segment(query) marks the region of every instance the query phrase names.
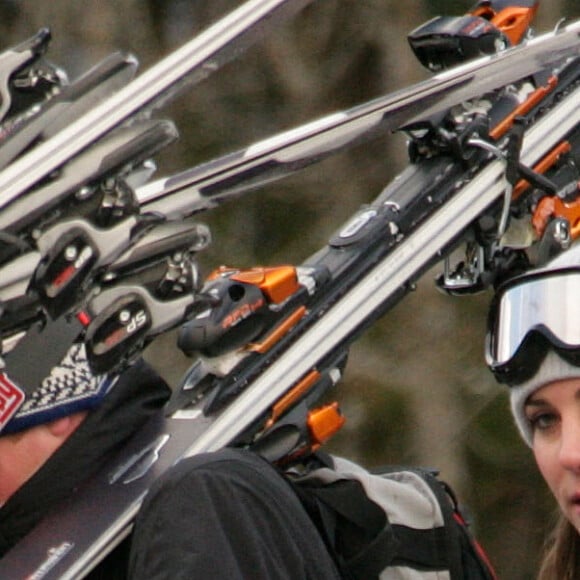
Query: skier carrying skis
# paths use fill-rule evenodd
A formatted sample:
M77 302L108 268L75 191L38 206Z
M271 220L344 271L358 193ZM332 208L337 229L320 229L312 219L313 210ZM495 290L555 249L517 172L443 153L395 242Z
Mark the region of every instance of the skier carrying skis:
M339 575L318 533L288 483L265 461L250 452L228 450L182 461L166 480L150 492L143 516L137 523L132 545L126 540L90 574L89 578L165 578L186 577L213 578L283 578L338 579ZM45 516L59 507L83 480L100 468L109 456L163 406L170 394L169 387L144 363L140 361L115 381L91 375L81 346L75 345L6 425L0 437L0 559ZM100 507L95 504L95 518Z
M486 348L487 362L498 380L509 385L511 407L516 424L525 442L532 450L541 473L556 499L560 509L559 520L547 546L539 576L540 580L580 578L580 333L578 297L580 292L580 244L551 261L548 265L511 279L499 287L491 309L490 326Z

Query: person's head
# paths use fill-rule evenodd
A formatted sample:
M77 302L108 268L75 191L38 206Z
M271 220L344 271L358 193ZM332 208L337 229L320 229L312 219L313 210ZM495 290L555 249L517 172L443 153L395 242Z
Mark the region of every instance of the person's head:
M490 314L490 323L486 350L487 362L498 380L509 385L511 407L516 424L525 442L532 448L540 471L557 500L562 512L575 529L580 532L580 246L573 248L544 267L512 279L498 289Z
M90 410L98 406L113 384L111 380L93 375L88 366L82 345L75 344L68 352L64 358L37 387L31 390L22 403L1 425L0 436L0 505L6 502L12 494L20 488L74 432ZM2 385L5 389L10 383L9 375L3 370Z

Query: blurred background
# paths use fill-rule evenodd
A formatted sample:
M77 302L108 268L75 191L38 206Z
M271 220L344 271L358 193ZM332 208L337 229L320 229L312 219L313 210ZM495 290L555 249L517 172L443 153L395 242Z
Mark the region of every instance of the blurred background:
M418 464L438 467L471 510L479 538L488 551L500 577L515 580L533 578L540 547L554 515L553 502L536 472L530 452L517 437L507 407L507 397L485 368L483 356L486 311L490 294L459 299L440 295L433 285L439 267L425 275L416 290L378 323L352 349L346 375L336 393L348 423L328 448L372 467L384 464ZM178 171L325 114L361 103L428 77L407 45L407 33L435 15L461 15L473 6L469 0L319 0L242 57L179 98L160 114L176 120L182 139L158 158L159 176ZM361 204L371 201L408 162L404 137L391 134L328 160L296 176L249 195L200 218L212 228L214 243L202 257L205 274L220 264L244 267L300 262L322 246ZM74 77L115 49L132 52L140 59L142 71L241 2L230 0L75 0L0 0L0 30L3 48L22 41L43 26L50 26L54 35L50 56ZM175 347L175 337L170 335L157 342L148 355L174 385L190 362ZM539 33L553 28L562 17L580 17L578 0L543 0L535 26Z

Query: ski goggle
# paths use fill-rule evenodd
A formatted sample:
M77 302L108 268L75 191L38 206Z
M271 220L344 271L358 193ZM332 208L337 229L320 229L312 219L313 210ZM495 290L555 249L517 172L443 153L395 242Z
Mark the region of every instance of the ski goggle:
M550 273L545 271L539 275L525 277L499 290L495 297L491 307L486 344L486 362L499 382L516 385L526 381L533 377L538 370L549 348L557 351L560 356L575 366L580 366L580 270L561 270Z

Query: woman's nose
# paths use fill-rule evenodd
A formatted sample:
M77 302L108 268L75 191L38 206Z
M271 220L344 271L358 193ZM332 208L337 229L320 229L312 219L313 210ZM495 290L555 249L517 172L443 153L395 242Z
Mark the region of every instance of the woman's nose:
M580 473L580 414L572 416L562 417L561 430L560 461L563 467L570 470L576 471Z

